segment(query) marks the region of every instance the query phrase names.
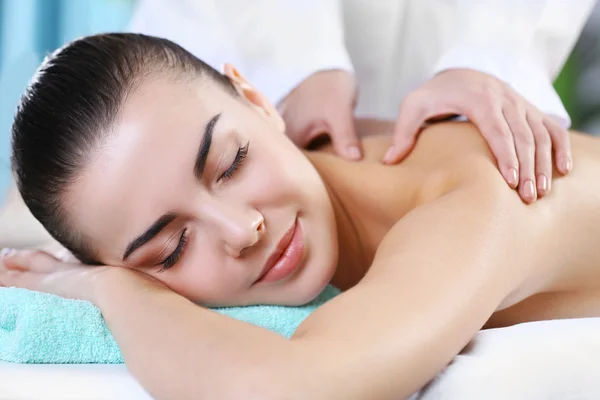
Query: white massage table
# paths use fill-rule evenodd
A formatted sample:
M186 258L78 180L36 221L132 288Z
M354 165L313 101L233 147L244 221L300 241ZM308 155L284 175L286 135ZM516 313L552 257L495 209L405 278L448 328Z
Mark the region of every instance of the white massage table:
M472 399L501 400L593 400L600 399L600 318L595 319L550 321L522 324L513 327L480 332L464 352L460 355L421 392L413 396L410 400L468 400ZM124 365L28 365L4 363L0 362L0 400L152 400L128 372Z
M124 365L63 365L41 364L13 364L0 361L0 400L114 400L152 400L127 370Z
M600 400L600 318L532 322L506 328L481 331L460 355L412 400L584 400Z

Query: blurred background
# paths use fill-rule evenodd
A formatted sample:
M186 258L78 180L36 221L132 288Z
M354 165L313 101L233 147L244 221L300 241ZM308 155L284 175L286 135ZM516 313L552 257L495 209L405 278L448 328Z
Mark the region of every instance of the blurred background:
M9 155L10 128L15 107L24 88L44 56L64 43L81 36L101 32L125 30L135 4L135 0L0 0L0 196L4 193L10 180ZM600 3L598 3L565 67L556 81L555 85L573 120L573 128L600 136Z
M17 103L25 87L45 55L67 42L79 37L93 33L122 30L126 28L136 0L0 0L0 197L4 194L10 181L9 151L10 147L10 128Z

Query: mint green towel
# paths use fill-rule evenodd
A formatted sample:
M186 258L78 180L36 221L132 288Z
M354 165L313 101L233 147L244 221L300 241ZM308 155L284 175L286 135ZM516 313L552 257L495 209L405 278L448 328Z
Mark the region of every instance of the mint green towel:
M99 310L90 302L65 299L57 296L15 288L0 288L0 360L21 363L57 363L61 364L104 363L123 363L121 352L106 326ZM304 319L319 306L339 293L335 287L328 286L320 296L311 303L302 307L258 306L220 308L213 311L271 330L289 338Z

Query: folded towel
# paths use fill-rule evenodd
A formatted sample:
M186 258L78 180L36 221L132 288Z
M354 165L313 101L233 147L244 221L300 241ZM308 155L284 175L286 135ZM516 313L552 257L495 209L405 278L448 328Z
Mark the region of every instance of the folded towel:
M109 331L98 308L86 301L65 299L57 296L15 288L0 288L0 360L21 363L46 363L71 364L94 363L123 363L121 352ZM314 301L304 306L296 307L270 306L259 306L216 308L215 311L227 316L263 327L289 338L304 319L319 306L339 293L336 288L329 286Z

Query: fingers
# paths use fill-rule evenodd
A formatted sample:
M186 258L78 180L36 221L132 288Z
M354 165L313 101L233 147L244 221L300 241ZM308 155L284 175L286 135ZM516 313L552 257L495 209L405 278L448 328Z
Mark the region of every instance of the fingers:
M287 135L298 147L307 148L317 138L322 135L327 135L330 137L335 153L341 157L349 161L359 161L362 157L362 149L356 131L353 112L350 106L346 107L341 107L337 104L335 108L328 107L329 111L324 112L309 112L310 115L320 114L321 115L308 118L294 114L286 117Z
M280 104L279 109L286 126L286 133L297 146L308 147L312 141L323 134L327 134L331 139L334 150L338 155L347 160L355 161L362 159L362 151L354 125L354 110L357 95L356 80L353 74L342 70L330 70L326 71L319 71L309 76L290 92Z
M310 144L311 141L321 133L328 131L327 125L323 122L313 122L308 124L304 121L300 122L288 117L285 119L286 127L286 134L295 145L301 148L307 148Z
M290 136L292 138L298 138L293 142L298 146L304 148L309 148L312 142L318 137L322 135L329 135L331 130L328 123L325 121L320 119L312 122L299 133L292 132Z
M555 161L557 169L561 174L566 175L572 170L573 165L570 138L568 132L564 129L555 121L550 116L543 119L543 123L549 133L554 151Z
M506 120L501 108L488 108L491 113L483 110L478 113L473 114L470 118L479 128L483 136L486 140L497 161L499 169L505 180L511 188L516 189L519 183L519 162L516 152L513 134Z
M334 117L327 120L321 118L311 122L306 126L298 128L289 123L287 134L294 143L299 147L306 148L317 138L322 135L327 135L330 137L335 153L341 157L349 161L359 161L362 157L362 148L359 140L357 136L352 112L343 112L341 116Z
M23 283L24 278L23 276L27 274L20 271L8 269L4 266L2 262L0 262L0 287L24 287Z
M519 184L518 191L521 198L527 203L531 203L537 199L537 190L535 174L535 139L531 128L527 123L527 119L525 107L520 105L512 105L503 109L503 113L513 135L515 148L519 164Z
M352 112L349 109L349 112L341 114L339 118L330 122L331 126L330 135L335 152L341 157L349 161L359 161L362 157L362 151L360 142L357 136Z
M0 286L5 287L15 287L35 290L37 287L36 282L39 281L40 272L43 272L47 267L47 260L42 256L35 254L31 251L8 249L3 249L0 253Z
M25 250L3 249L0 253L0 260L8 269L15 270L24 270L39 273L47 273L59 270L61 262L44 251L34 250Z
M552 145L550 135L546 127L543 122L543 118L539 112L529 112L527 115L527 122L533 134L535 146L535 165L536 183L538 199L548 194L551 188L552 172Z
M413 93L404 100L401 105L397 121L394 130L392 140L392 144L384 156L383 163L388 164L394 164L403 160L411 151L415 145L416 139L422 125L427 118L427 111L423 103L419 102L418 95Z

